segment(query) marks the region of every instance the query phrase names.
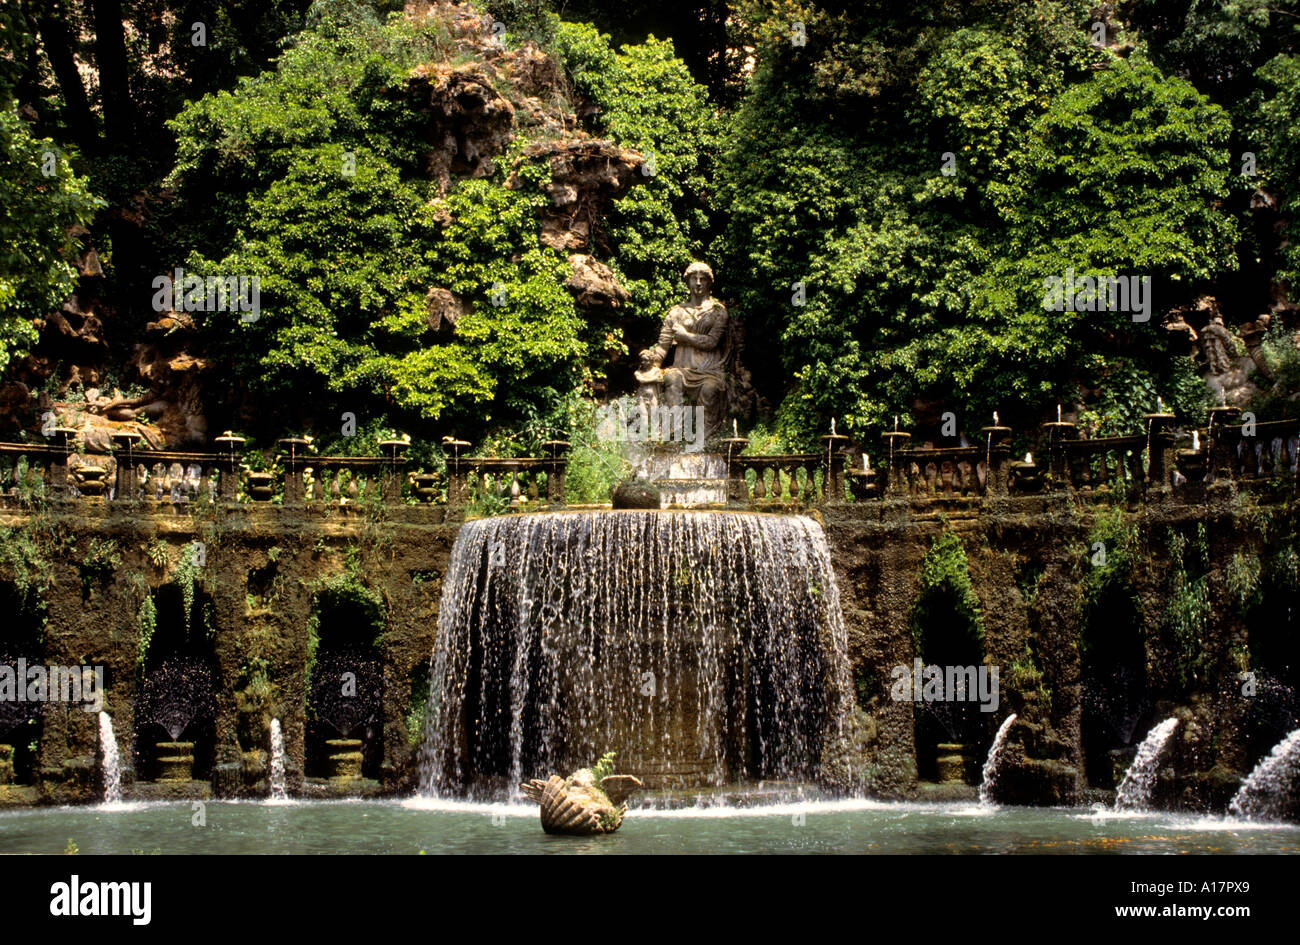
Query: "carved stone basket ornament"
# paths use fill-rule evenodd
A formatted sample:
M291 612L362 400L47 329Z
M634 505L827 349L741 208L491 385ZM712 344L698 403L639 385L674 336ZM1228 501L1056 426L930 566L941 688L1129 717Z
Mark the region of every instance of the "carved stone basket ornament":
M603 778L597 787L591 770L584 767L566 779L553 775L547 780L532 779L520 786L526 797L540 805L541 822L545 833L584 836L615 832L621 825L626 809L626 799L643 786L641 780L633 776L614 774Z

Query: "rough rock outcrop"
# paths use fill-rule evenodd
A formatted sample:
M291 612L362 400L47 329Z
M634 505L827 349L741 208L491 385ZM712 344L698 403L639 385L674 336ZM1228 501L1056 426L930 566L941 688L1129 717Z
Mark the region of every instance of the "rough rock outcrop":
M565 286L574 294L576 303L584 309L601 308L618 308L628 301L629 294L609 267L588 254L572 254L567 258L572 273Z
M576 140L567 142L544 142L531 145L523 151L523 160L549 162L553 181L547 187L553 205L542 211L541 241L551 247L567 250L581 250L587 248L598 221L613 200L623 194L642 177L638 172L646 159L638 152L599 140ZM518 176L512 174L506 186L517 186Z
M454 329L457 321L471 310L471 306L459 296L445 288L431 288L426 295L427 321L430 328L435 331Z
M446 193L454 178L486 178L495 170L495 157L503 152L511 140L515 109L510 102L497 92L492 83L494 75L487 65L476 62L458 66L447 63L422 64L413 70L409 85L417 109L425 115L427 124L426 137L429 147L424 156L426 173L438 182L440 192Z

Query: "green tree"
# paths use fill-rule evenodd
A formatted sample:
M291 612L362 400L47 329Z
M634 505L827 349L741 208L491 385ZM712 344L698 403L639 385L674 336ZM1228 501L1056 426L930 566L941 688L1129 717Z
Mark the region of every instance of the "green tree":
M1186 300L1195 288L1234 268L1238 227L1226 207L1230 118L1183 80L1166 76L1140 55L1091 45L1077 5L1064 3L976 3L962 10L931 3L893 11L779 3L775 13L752 10L759 58L750 91L734 117L721 161L725 265L741 279L741 303L781 358L759 372L783 381L769 398L781 401L778 425L789 438L809 443L832 415L861 435L892 422L953 409L971 431L996 409L1015 424L1028 425L1059 400L1074 400L1121 371L1190 410L1198 396L1188 360L1175 357L1159 327L1160 313ZM1149 323L1134 323L1128 313L1045 312L1043 279L1075 272L1150 276L1156 298ZM1140 412L1127 401L1095 405L1110 423ZM790 42L789 22L804 22L807 44Z
M298 38L270 73L242 81L236 90L207 97L187 108L173 123L180 144L172 181L177 191L177 247L190 271L200 274L246 274L260 279L261 312L254 321L226 312L197 313L210 344L244 382L253 401L283 404L289 392L303 408L303 423L333 407L391 414L400 421L433 420L476 425L515 420L576 384L584 351L563 257L536 239L550 168L525 160L522 137L514 142L491 179L458 181L441 198L423 170L427 128L408 100L407 81L414 65L451 58L437 23L415 28L397 18L383 24L361 18L326 18ZM430 317L425 295L434 288L453 292L462 307L452 329Z
M577 92L599 110L592 130L646 156L643 180L615 202L604 223L613 268L630 295L629 307L637 319L629 328L641 341L648 342L662 317L681 298L681 276L689 262L705 255L711 229L707 211L712 166L718 147L720 123L713 107L708 104L705 89L694 81L682 60L675 56L673 43L651 38L615 53L608 38L589 25L561 22L556 29L555 47Z
M37 333L32 320L42 318L69 296L75 287L76 271L72 261L77 248L79 232L83 233L97 209L105 204L89 191L87 181L73 172L69 154L49 139L36 138L11 102L0 106L0 370L17 358L22 357L36 341Z

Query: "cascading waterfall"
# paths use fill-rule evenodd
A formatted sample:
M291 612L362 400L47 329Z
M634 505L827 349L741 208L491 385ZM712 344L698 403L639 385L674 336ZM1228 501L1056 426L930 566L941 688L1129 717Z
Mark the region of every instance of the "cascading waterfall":
M121 775L118 748L110 717L107 712L100 711L98 715L105 803L118 803L122 801Z
M1268 820L1277 818L1289 787L1300 774L1300 729L1296 729L1273 747L1268 756L1261 761L1244 781L1230 802L1228 810L1231 815L1248 820Z
M815 775L822 750L842 732L852 690L839 597L823 531L810 517L720 512L605 511L546 513L471 521L460 528L443 588L421 759L421 787L426 793L460 792L487 784L513 793L523 778L570 771L614 749L620 769L685 782L718 784L747 777L797 778Z
M271 754L270 758L269 795L272 800L287 800L285 768L285 755L281 724L279 718L272 718L270 725L270 736Z
M986 806L992 803L991 794L992 789L996 783L998 771L998 765L1011 728L1017 717L1013 712L1003 722L998 729L987 756L982 772L982 779L979 791L979 803Z
M1163 750L1178 724L1177 717L1170 717L1151 729L1138 748L1134 761L1126 772L1117 791L1115 810L1132 810L1139 811L1147 809L1159 769L1159 761Z

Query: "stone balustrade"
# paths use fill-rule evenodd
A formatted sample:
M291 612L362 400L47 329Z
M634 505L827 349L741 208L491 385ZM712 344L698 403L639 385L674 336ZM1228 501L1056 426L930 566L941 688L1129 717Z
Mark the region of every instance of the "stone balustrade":
M282 440L272 469L248 469L239 450L219 449L210 453L140 449L126 439L109 455L80 455L72 447L55 443L0 443L0 506L18 509L43 500L68 501L87 499L117 504L182 505L202 499L222 503L278 503L286 506L322 508L362 503L383 504L407 503L458 506L495 496L511 509L563 505L568 444L547 444L551 456L510 458L448 457L445 473L406 469L405 444L390 440L386 456L334 456L313 454L306 449L306 439Z
M1287 420L1242 424L1234 407L1214 408L1207 426L1197 430L1197 449L1175 438L1170 414L1149 414L1145 434L1082 440L1068 421L1042 424L1032 456L1021 460L1011 454L1009 428L986 427L978 445L912 447L907 432L886 433L874 467L863 468L862 453L848 448L848 437L829 435L821 452L767 455L743 454L744 438L725 440L729 506L765 509L879 501L978 504L989 498L1055 493L1086 495L1121 494L1130 499L1159 496L1192 497L1217 483L1274 487L1295 482L1300 458L1300 420ZM272 471L246 468L238 437L219 438L212 452L140 449L133 437L119 436L111 456L77 454L72 446L75 431L65 430L42 443L0 443L0 507L21 508L36 502L86 500L163 507L202 501L324 508L360 504L409 504L461 509L474 504L488 512L563 507L569 444L558 440L547 443L548 457L461 457L462 441L455 441L444 471L408 470L405 441L384 441L384 456L329 456L310 453L307 439L281 439Z
M1066 440L1060 444L1062 474L1066 488L1081 492L1124 492L1142 488L1146 482L1145 453L1148 447L1146 438L1142 436L1127 436L1090 439ZM1157 448L1167 449L1163 436L1157 443Z
M534 509L542 505L564 505L564 480L567 458L520 457L516 458L468 458L448 463L450 485L448 499L455 505L492 498L504 501L511 510Z
M806 505L820 504L824 497L824 480L827 456L817 453L772 455L741 455L733 457L728 466L731 483L744 483L744 488L739 494L729 489L733 501L740 497L757 507L768 505L792 503Z

